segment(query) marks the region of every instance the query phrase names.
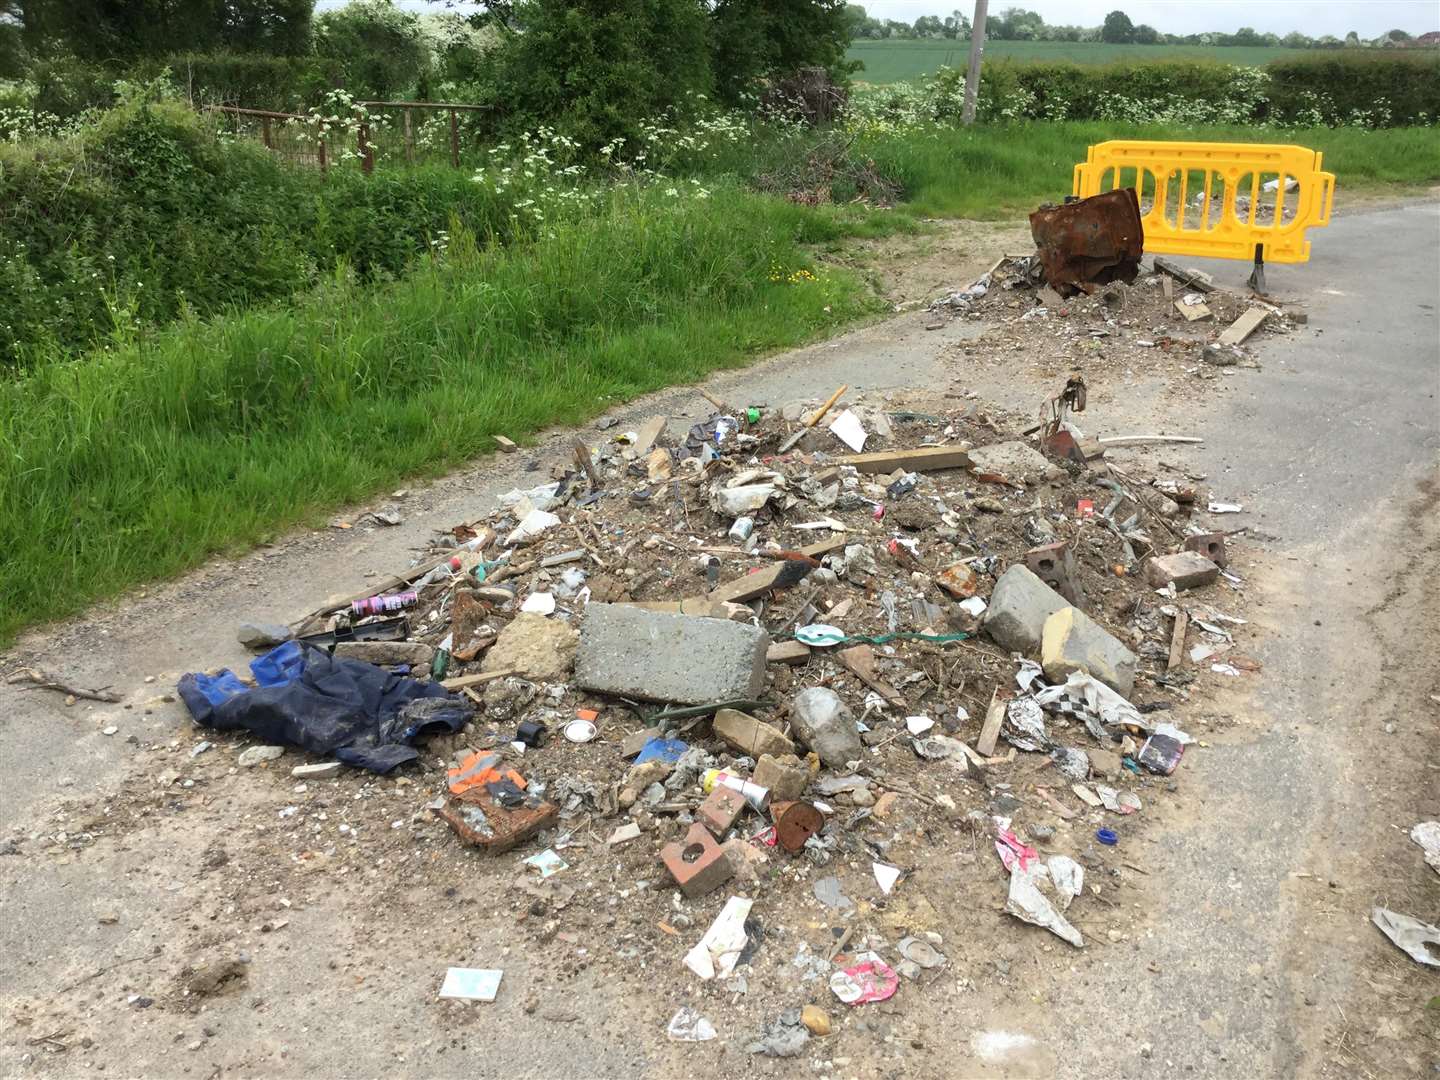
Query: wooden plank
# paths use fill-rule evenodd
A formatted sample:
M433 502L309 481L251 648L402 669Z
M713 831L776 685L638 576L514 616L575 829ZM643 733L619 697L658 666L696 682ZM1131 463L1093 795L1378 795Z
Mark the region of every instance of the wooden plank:
M1161 273L1173 278L1182 285L1202 293L1210 293L1214 291L1213 282L1209 275L1199 271L1187 271L1166 259L1156 256L1153 261L1155 270Z
M819 559L825 555L843 549L850 541L842 535L798 549L800 553L811 558Z
M1269 312L1265 309L1260 307L1251 307L1231 324L1220 336L1218 340L1219 344L1229 346L1241 344L1261 325L1268 316Z
M838 459L841 464L853 466L863 473L889 473L897 469L919 472L958 468L969 468L971 463L967 448L956 446L941 446L906 450L883 451L846 456Z
M513 668L498 671L461 676L445 680L440 684L447 690L461 690L509 676L518 673Z
M1010 696L1009 692L997 686L992 693L992 698L988 707L981 731L976 743L976 750L987 759L993 755Z
M1191 305L1178 301L1173 305L1179 313L1189 322L1197 321L1212 317L1212 313L1206 304L1202 303Z
M1175 618L1171 644L1167 665L1167 670L1175 670L1183 663L1186 632L1189 619L1187 611L1181 608Z
M773 588L782 575L786 573L788 564L783 561L778 561L769 566L721 585L706 596L707 600L740 603L745 603L760 597Z
M810 648L797 640L772 643L767 650L767 663L774 663L795 664L805 662L810 656Z

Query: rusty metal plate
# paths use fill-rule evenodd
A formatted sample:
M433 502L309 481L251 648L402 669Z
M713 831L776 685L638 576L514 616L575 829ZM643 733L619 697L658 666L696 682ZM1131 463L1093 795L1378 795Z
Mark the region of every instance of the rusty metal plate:
M1134 282L1145 246L1137 196L1134 188L1122 188L1059 206L1045 206L1031 213L1029 220L1046 281L1051 287L1078 286L1087 283L1103 284L1115 281Z

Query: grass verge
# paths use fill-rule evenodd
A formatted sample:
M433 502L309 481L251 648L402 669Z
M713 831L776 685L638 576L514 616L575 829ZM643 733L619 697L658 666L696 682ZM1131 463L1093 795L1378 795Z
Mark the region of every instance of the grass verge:
M1064 122L963 129L923 128L866 137L859 149L874 160L880 171L904 184L906 210L915 215L995 218L1033 209L1040 201L1058 201L1070 192L1073 165L1085 160L1088 145L1112 139L1270 142L1302 145L1323 152L1325 168L1337 175L1336 207L1343 208L1346 192L1382 192L1386 187L1423 185L1440 181L1440 127L1369 130L1356 128L1276 130L1234 127L1197 127L1180 129L1162 125L1128 125L1099 122Z
M793 345L851 321L875 304L852 276L819 270L817 280L788 283L788 272L811 265L802 245L834 240L848 228L842 213L811 210L723 185L708 200L680 200L624 189L612 193L609 210L528 244L482 251L465 235L456 235L442 263L423 266L399 282L371 290L340 284L290 309L256 309L208 323L192 323L71 363L54 363L0 386L0 544L7 556L0 566L0 644L28 624L58 618L143 582L192 568L212 553L259 541L341 502L359 499L411 475L432 474L491 449L494 433L520 434L585 417L611 403L740 363L757 351Z

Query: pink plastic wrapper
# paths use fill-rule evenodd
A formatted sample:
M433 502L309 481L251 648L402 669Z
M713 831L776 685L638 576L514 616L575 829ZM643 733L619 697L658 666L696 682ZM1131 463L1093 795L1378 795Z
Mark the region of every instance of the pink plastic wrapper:
M1026 870L1038 857L1038 852L1033 848L1029 847L1019 840L1011 830L1001 830L997 832L996 849L1006 869L1013 873L1017 860L1021 870Z
M867 952L855 955L856 963L832 975L830 981L832 992L843 1002L851 1006L887 1000L895 994L899 981L899 975L874 953Z

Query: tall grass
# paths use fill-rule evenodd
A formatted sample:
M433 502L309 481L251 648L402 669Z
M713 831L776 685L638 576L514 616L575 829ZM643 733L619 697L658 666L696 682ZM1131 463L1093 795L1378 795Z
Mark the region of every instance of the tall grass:
M1088 145L1112 139L1132 139L1294 143L1323 152L1325 168L1337 175L1336 206L1343 207L1347 191L1380 189L1395 185L1419 186L1440 181L1440 129L1420 127L1370 130L1356 128L1275 130L1251 127L1176 127L1172 125L1127 125L1099 122L1036 123L967 128L914 128L867 137L858 149L873 158L881 171L902 182L908 212L922 216L999 217L1034 208L1041 201L1057 201L1070 193L1073 166L1085 160Z
M0 642L28 623L60 617L141 582L194 566L210 554L259 540L345 500L359 499L405 476L433 473L488 450L494 433L520 434L585 417L613 403L741 361L757 350L790 345L853 319L871 304L853 277L827 272L801 285L772 280L772 270L810 265L800 245L835 238L843 228L836 217L724 186L706 200L672 200L657 192L616 191L604 212L525 245L482 251L465 235L456 235L444 260L370 291L341 282L297 307L253 310L207 324L194 322L74 363L52 363L0 385L0 597Z

